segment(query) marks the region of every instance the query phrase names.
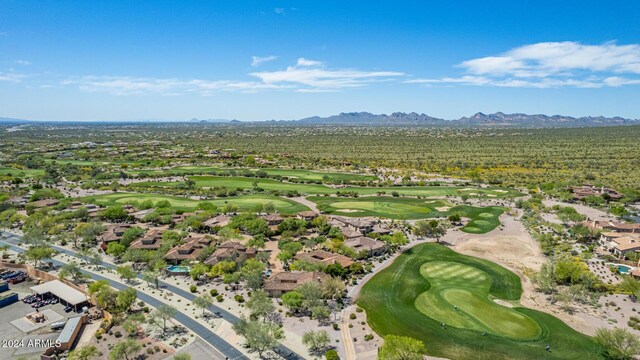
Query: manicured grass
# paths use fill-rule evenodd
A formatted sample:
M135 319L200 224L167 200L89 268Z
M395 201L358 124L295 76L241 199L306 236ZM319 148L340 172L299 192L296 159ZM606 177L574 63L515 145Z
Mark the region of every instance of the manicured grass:
M409 336L424 341L429 355L457 359L602 359L600 347L591 338L572 329L557 318L547 314L522 307L518 304L522 291L520 280L517 275L492 262L459 254L442 245L430 243L416 246L402 254L387 268L378 273L364 285L356 301L367 313L367 319L373 330L382 336L389 334ZM498 298L514 304L513 308L498 305L492 300ZM551 345L551 352L545 352L546 345ZM446 323L445 328L441 327L442 322Z
M489 198L499 198L522 195L513 189L490 188L473 188L467 187L445 186L367 187L348 186L338 189L318 184L303 184L282 182L274 179L236 176L221 176L205 175L203 176L190 176L189 178L195 181L197 187L219 187L247 189L253 188L255 182L261 188L268 190L289 191L296 190L300 193L309 194L334 194L338 191L343 192L355 192L361 195L375 195L381 193L389 195L396 191L399 195L431 197L452 196L459 197L465 195L469 197L476 197L485 196ZM156 182L142 182L132 186L164 186L169 187L176 186L178 183Z
M32 177L39 176L44 174L44 169L19 169L7 167L0 167L0 176L6 176L11 174L12 177Z
M471 187L449 186L397 186L393 187L346 187L339 190L344 191L354 191L361 195L373 195L383 192L390 196L392 192L396 192L401 195L411 196L435 197L440 196L452 196L459 197L465 195L471 198L475 198L485 196L488 198L498 198L518 196L523 195L512 189L504 188L481 188Z
M499 216L504 212L505 208L495 206L487 207L459 206L451 207L449 201L437 199L423 199L382 196L371 196L356 198L328 197L319 196L309 196L308 200L315 202L322 211L336 215L355 217L371 216L405 220L444 217L454 213L472 219L461 230L472 233L485 233L494 229L500 225Z
M260 170L264 171L270 176L279 176L293 178L308 181L369 181L373 181L379 179L374 175L369 175L345 173L314 171L299 169L260 168L224 168L212 166L179 166L164 170L149 169L129 170L128 173L133 174L138 174L142 173L151 174L181 175L186 174L207 174L234 171L241 175L244 170L249 170L253 172Z
M321 194L335 192L335 190L324 185L314 184L301 184L287 183L272 179L264 178L256 178L232 176L191 176L190 179L195 181L197 187L224 187L232 189L240 188L241 189L249 189L253 188L255 182L261 188L269 191L273 190L286 192L295 190L300 193L313 194Z
M187 211L195 209L200 201L176 196L171 196L137 193L113 193L108 194L86 197L83 200L105 206L120 204L134 204L149 199L155 202L164 200L168 200L175 209ZM202 200L212 203L221 209L228 203L238 206L239 211L250 211L258 204L273 204L276 210L283 214L294 214L301 211L310 210L305 206L289 200L274 196L264 195L247 195L245 196L231 197L208 200Z

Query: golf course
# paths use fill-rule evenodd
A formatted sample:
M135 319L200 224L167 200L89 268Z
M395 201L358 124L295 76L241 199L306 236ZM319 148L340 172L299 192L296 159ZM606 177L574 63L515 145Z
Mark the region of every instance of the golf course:
M374 175L370 175L346 173L314 171L299 169L261 168L228 168L212 166L177 166L167 169L140 169L128 170L127 173L134 175L144 174L151 175L163 175L170 176L174 175L217 174L225 173L233 175L236 172L240 176L245 171L257 172L259 170L263 171L269 176L275 177L277 176L306 181L338 182L345 181L374 181L379 178Z
M390 195L394 193L405 196L438 197L450 196L476 198L482 197L491 198L501 198L518 196L523 195L512 189L471 187L451 186L408 186L374 187L349 186L338 188L317 184L296 183L280 181L276 179L236 176L199 175L187 177L194 181L196 187L207 188L222 187L232 189L252 189L259 188L269 191L295 191L299 193L312 195L333 194L337 192L345 192L356 193L362 196L384 194ZM173 187L178 186L178 182L140 182L130 185L134 187Z
M93 196L82 198L83 201L97 204L102 206L121 205L127 204L132 205L149 199L155 202L166 200L177 210L186 211L194 210L200 202L206 201L213 204L221 209L227 204L232 204L237 206L239 211L250 211L259 205L273 204L276 210L283 214L294 214L301 211L310 210L305 206L289 200L274 196L266 195L250 195L222 198L210 200L195 200L182 197L140 193L131 193L119 192Z
M366 311L368 321L373 330L382 336L389 334L409 336L424 341L429 355L457 359L602 359L600 348L591 338L572 329L560 320L548 314L522 307L519 303L522 291L519 277L505 268L486 260L462 255L442 245L430 243L416 246L403 253L388 267L377 274L366 283L361 290L356 303ZM544 350L548 344L551 351Z
M0 176L4 176L21 177L32 177L39 176L44 174L44 169L19 169L7 167L0 167Z
M354 217L365 217L369 216L405 220L445 217L456 213L471 220L460 230L471 233L485 233L494 229L500 225L499 217L506 209L498 206L482 207L468 206L464 205L452 207L448 201L440 199L427 199L405 198L385 196L371 196L356 198L351 198L316 196L311 196L306 199L316 203L321 211L335 215Z

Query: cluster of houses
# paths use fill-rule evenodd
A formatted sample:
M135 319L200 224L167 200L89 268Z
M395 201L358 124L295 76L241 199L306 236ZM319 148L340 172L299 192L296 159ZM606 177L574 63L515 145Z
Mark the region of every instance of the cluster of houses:
M241 241L229 241L216 245L214 253L202 255L214 242L215 236L206 233L229 224L232 216L222 213L202 222L202 233L190 232L179 245L168 250L164 257L168 264L177 265L185 262L200 261L207 265L214 265L222 261L254 258L259 250L245 246ZM386 251L386 243L364 235L373 232L383 235L392 233L389 229L381 225L375 219L329 216L328 223L332 226L338 228L344 237L344 245L361 256L369 257L383 255ZM275 273L265 281L265 291L272 296L279 296L310 281L321 282L329 276L321 272L283 271ZM138 226L145 229L145 233L130 244L129 249L156 250L162 248L164 232L168 230L169 226L154 227L144 223L143 218L151 211L145 210L139 211L127 206L127 210L138 222ZM294 259L327 266L337 263L346 269L357 261L350 257L320 249L297 254ZM124 223L107 224L105 232L98 237L101 248L106 251L109 242L120 241L125 233L132 225ZM279 214L265 214L260 216L273 230L286 218ZM295 214L297 218L307 221L313 220L318 214L311 211L305 211ZM198 212L177 215L172 219L175 224Z
M588 184L580 186L573 186L572 190L575 200L581 200L590 196L599 196L608 195L610 199L617 200L621 199L624 195L613 189L605 187L598 187Z

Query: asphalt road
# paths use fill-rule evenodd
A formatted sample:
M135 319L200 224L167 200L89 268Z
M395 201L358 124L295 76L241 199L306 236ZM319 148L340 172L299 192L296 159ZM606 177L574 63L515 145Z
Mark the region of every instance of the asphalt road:
M193 301L197 296L187 291L163 281L159 281L160 287L188 300ZM238 317L224 309L212 304L207 309L215 313L223 319L233 324L240 320ZM287 359L296 360L304 360L304 357L297 354L285 346L280 344L277 350L283 356ZM7 236L5 243L12 245L16 244L20 241L20 236L6 231L0 231ZM60 252L80 259L78 253L64 248L52 245L51 247ZM101 262L100 266L115 270L116 266L113 264L105 262ZM209 333L217 338L227 346L232 346L207 329ZM183 314L187 318L201 327L201 328L206 329L199 323ZM200 336L200 333L194 328L192 328L183 323L186 326ZM205 336L201 335L202 338L217 348L217 346L207 340ZM157 306L143 299L139 296L144 301L157 308ZM230 356L223 352L230 359L237 358L234 356ZM142 280L142 274L138 274L137 277ZM238 350L234 348L234 350L243 356ZM155 300L160 304L162 304L159 300ZM119 284L126 287L126 285L119 283ZM86 272L91 275L93 273Z

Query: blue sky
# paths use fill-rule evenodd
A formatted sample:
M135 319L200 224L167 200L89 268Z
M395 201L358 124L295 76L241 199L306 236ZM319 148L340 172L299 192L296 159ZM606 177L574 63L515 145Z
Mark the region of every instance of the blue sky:
M24 1L0 0L0 117L64 120L110 120L224 118L245 120L290 119L352 111L383 113L415 111L449 119L481 112L518 112L575 115L601 115L640 118L640 2L566 1L538 1L523 5L514 1L296 1Z

